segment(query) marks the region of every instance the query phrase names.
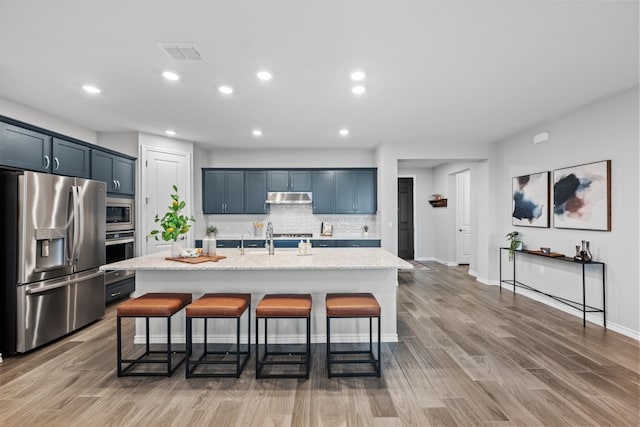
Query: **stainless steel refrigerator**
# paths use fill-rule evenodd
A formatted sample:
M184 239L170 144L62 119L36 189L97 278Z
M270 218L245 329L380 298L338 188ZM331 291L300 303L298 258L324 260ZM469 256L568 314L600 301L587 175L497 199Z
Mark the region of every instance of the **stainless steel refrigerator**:
M6 355L28 351L69 333L103 316L105 308L104 275L97 267L105 263L106 187L102 182L84 179L29 172L1 171L0 176L0 200L3 204L2 227L5 235L1 242L0 257L3 261L2 282L2 338L0 351Z

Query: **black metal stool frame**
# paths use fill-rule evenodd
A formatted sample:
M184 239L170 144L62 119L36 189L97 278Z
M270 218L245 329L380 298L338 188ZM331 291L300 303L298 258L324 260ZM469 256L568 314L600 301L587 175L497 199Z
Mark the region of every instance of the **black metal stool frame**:
M249 302L243 313L236 317L236 352L224 351L208 351L207 334L207 323L208 319L230 319L234 317L224 316L191 317L187 316L186 321L186 346L188 353L186 360L186 378L199 377L232 377L239 378L250 357L251 317L251 306ZM204 351L200 357L195 360L191 360L192 348L192 319L204 319ZM195 369L201 364L214 365L236 365L235 372L226 373L214 373L198 374L194 373ZM248 326L247 341L247 351L241 351L240 335L241 317L247 311L247 322ZM236 361L207 360L207 355L229 355L234 353L236 357ZM243 360L241 361L241 356L245 356Z
M178 312L168 316L139 316L117 315L117 377L130 376L163 376L170 377L185 360L184 356L172 367L172 354L185 354L185 351L173 351L171 347L171 317ZM145 318L145 322L146 330L145 329L146 341L145 352L137 358L133 359L122 359L122 340L121 326L122 318ZM167 341L165 350L150 350L149 318L166 318L167 322ZM138 364L167 364L167 370L158 372L127 372ZM166 359L150 360L144 359L154 354L166 354ZM130 364L123 369L122 365L124 362Z
M381 377L381 329L380 327L381 323L380 316L328 316L326 317L327 345L327 370L329 378L338 377L365 377L372 376ZM369 351L354 350L346 351L331 351L330 320L339 318L350 319L365 318L369 317ZM373 364L374 372L364 372L352 373L348 372L332 373L331 366L335 364L363 364L361 363ZM341 354L364 355L369 355L371 358L355 359L332 360L332 356ZM376 358L373 352L373 324L372 319L376 317L378 321L377 336L377 353L378 357Z
M276 317L256 316L256 378L309 378L311 358L310 325L310 315L308 316L282 317ZM268 332L267 325L269 319L306 319L306 352L268 352ZM305 372L300 374L262 374L263 365L305 365ZM281 355L291 355L289 356L301 355L305 356L305 362L287 361L269 361L267 356L279 356ZM265 319L264 333L265 331L264 355L261 359L260 354L259 329L259 319Z

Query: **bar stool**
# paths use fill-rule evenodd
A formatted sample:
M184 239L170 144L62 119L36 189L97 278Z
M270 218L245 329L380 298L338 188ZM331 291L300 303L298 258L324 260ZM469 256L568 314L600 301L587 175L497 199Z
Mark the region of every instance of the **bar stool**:
M328 377L381 376L381 365L380 338L381 334L380 325L380 307L375 297L370 293L328 293L326 299L327 365ZM368 351L355 350L345 351L331 351L331 336L330 329L331 319L337 318L369 318L369 347ZM371 364L375 371L353 372L341 372L335 373L331 371L332 365L338 364ZM377 335L377 360L373 351L372 322L373 317L378 319ZM358 355L368 355L368 358L349 358L343 359L332 356L345 355L343 354Z
M171 376L184 360L184 356L173 366L172 353L183 354L183 351L172 351L171 345L171 317L192 301L192 295L188 293L147 293L137 298L124 302L117 307L117 376ZM136 359L122 359L122 345L121 320L126 317L145 317L145 326L146 343L145 352ZM151 350L150 345L149 318L167 318L167 342L165 350ZM127 372L136 366L143 364L166 364L166 371ZM165 354L165 359L154 359L150 357L155 354ZM129 365L123 368L124 363Z
M186 360L186 377L239 377L250 356L251 294L245 293L213 293L206 294L186 307L186 346L188 354ZM236 340L235 351L208 351L207 335L207 328L208 320L218 318L236 318ZM193 348L192 321L199 318L204 320L204 351L198 359L191 359ZM195 373L199 365L235 365L235 371L229 372ZM247 311L247 323L248 327L247 338L247 351L241 351L240 336L240 321L243 313ZM214 360L207 357L209 355L235 355L234 360L226 360L218 358ZM241 355L245 356L241 363Z
M256 307L256 378L309 378L310 364L310 316L312 304L311 294L266 294ZM269 351L268 346L268 332L267 327L268 319L306 319L306 344L304 352L285 351L281 352ZM262 372L265 365L303 365L305 369L304 373L292 374L266 374ZM259 325L259 319L264 319L264 356L260 358ZM282 360L281 356L304 356L304 361L290 360Z

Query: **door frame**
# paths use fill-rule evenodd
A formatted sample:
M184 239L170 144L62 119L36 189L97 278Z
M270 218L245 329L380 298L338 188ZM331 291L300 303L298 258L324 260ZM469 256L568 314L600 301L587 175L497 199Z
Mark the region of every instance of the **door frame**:
M469 176L469 190L467 199L463 201L468 204L470 220L471 222L471 169L469 168L454 173L455 189L455 220L454 218L455 226L455 261L456 265L466 264L470 265L471 261L472 253L469 254L469 261L461 260L460 253L461 248L459 247L460 243L459 236L459 225L458 220L460 214L465 215L461 212L464 208L459 202L460 198L465 196L459 194L458 180L458 176L466 172ZM470 237L472 240L474 231L470 224L471 229L470 233ZM473 251L473 245L470 245L470 250Z
M188 151L183 151L150 145L140 145L139 149L140 157L140 165L139 169L140 179L140 186L137 190L136 205L136 252L138 256L147 255L146 234L144 234L144 218L143 211L146 215L146 206L145 199L147 195L146 191L147 187L146 171L147 167L145 163L148 158L148 153L152 151L156 152L185 157L187 162L186 179L187 188L180 191L181 200L185 201L188 212L186 214L190 216L195 216L194 210L193 181L193 154ZM192 241L192 229L184 236L187 242Z
M416 185L417 175L413 174L401 174L397 175L395 187L397 191L398 181L401 178L411 178L413 182L412 188L413 210L413 238L414 256L414 260L417 259L416 255L418 251L417 241L416 237L419 226L416 220L417 216L416 189ZM398 217L398 212L396 212L396 224L397 222L396 231L396 235L398 235L399 224ZM398 198L396 190L396 199Z

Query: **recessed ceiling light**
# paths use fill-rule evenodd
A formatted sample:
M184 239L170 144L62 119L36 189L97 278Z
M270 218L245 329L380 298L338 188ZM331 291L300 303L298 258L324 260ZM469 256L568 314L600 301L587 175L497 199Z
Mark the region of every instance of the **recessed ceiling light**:
M353 81L361 81L365 79L366 75L363 71L355 71L351 73L351 76L350 76Z
M166 130L165 133L170 136L175 136L176 134L176 132L172 130Z
M339 134L342 136L348 136L349 134L349 130L345 128L339 130Z
M229 95L233 93L233 88L229 86L219 86L218 89L220 93L227 95Z
M252 132L253 136L258 137L262 136L262 131L259 129L254 129Z
M86 92L93 94L97 94L101 93L101 89L100 89L97 87L90 85L84 85L83 88Z
M260 80L264 81L268 81L272 79L272 75L269 71L261 70L263 71L259 71L256 75Z
M352 92L357 95L359 95L363 94L366 90L367 89L363 86L359 85L360 86L355 86L352 88Z
M170 71L164 71L162 74L162 76L166 79L170 81L176 81L180 79L180 77L177 73Z

